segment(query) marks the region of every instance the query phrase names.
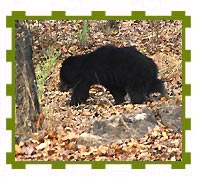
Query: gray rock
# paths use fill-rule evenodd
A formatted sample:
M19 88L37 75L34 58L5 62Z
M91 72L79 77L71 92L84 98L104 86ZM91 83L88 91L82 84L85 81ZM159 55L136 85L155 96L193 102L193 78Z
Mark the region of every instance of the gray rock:
M81 134L79 139L77 143L86 145L90 146L107 145L113 142L120 142L126 140L124 139L133 138L140 138L144 136L147 132L149 127L153 129L154 128L157 121L155 117L153 112L151 110L145 109L143 112L135 114L125 114L120 116L116 116L111 118L107 118L94 121L91 126L87 133L85 133Z
M78 145L86 145L90 146L95 145L101 145L103 140L102 141L102 137L96 135L92 135L94 134L84 132L84 133L81 134L77 142Z
M163 124L164 125L170 128L175 131L181 131L182 129L182 107L161 107L158 112L161 117L161 120Z

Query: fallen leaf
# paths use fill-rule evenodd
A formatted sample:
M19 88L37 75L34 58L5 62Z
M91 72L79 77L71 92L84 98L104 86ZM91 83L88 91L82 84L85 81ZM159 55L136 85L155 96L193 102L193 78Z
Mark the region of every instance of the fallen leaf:
M47 147L47 143L42 143L34 148L38 149L36 150L41 150Z
M23 151L19 145L15 144L15 150L16 154L22 154L23 152Z
M162 132L162 136L166 139L168 139L167 133L164 131Z

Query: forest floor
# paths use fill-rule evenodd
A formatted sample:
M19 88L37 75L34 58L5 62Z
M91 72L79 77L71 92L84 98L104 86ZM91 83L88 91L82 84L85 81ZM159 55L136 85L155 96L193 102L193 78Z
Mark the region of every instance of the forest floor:
M33 39L33 59L35 66L44 64L47 60L53 56L59 56L52 68L45 81L40 98L42 113L38 118L37 127L41 128L28 139L15 144L16 160L73 161L131 161L135 160L142 161L180 161L182 158L182 131L177 131L163 124L159 115L156 115L157 123L153 129L148 129L148 131L142 138L131 138L118 142L114 142L108 145L98 145L100 146L76 144L81 134L87 131L91 124L92 120L107 118L119 115L132 113L133 111L145 106L156 113L157 109L163 105L171 107L182 107L182 25L181 21L173 20L162 20L158 21L142 20L120 20L113 26L109 26L107 21L102 20L98 21L92 20L88 22L88 28L83 27L83 20L75 21L28 21L28 25L32 31ZM135 46L140 51L153 59L158 66L159 70L159 78L163 80L168 93L169 98L156 99L150 102L146 102L141 105L137 104L131 104L129 100L120 105L114 105L112 96L102 87L98 85L93 86L90 91L90 97L85 104L70 107L69 104L71 93L58 91L59 75L60 68L63 60L69 56L88 53L105 44L111 44L119 47L126 46Z

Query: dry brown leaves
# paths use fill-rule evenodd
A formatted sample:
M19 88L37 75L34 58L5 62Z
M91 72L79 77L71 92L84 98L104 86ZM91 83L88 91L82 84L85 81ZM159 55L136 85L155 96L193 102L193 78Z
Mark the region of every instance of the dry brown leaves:
M182 135L178 133L174 133L169 129L162 127L156 126L153 130L149 130L148 134L142 138L137 140L131 138L120 143L113 143L108 146L90 147L83 145L77 145L76 141L79 136L71 132L66 132L66 136L62 136L58 134L48 135L43 138L37 139L31 139L25 142L21 142L15 145L16 156L16 160L39 160L50 161L55 160L64 161L104 161L131 161L135 160L142 161L167 161L165 160L174 161L181 160L181 153L182 144L181 146Z

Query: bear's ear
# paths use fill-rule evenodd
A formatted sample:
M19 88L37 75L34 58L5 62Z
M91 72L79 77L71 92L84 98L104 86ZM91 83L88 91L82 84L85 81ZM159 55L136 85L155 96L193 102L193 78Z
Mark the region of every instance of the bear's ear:
M73 63L74 59L73 61L73 56L71 56L66 59L67 63L70 63L68 64Z
M67 58L67 60L66 58L62 64L62 66L71 65L69 66L73 65L74 61L73 57L71 56Z

